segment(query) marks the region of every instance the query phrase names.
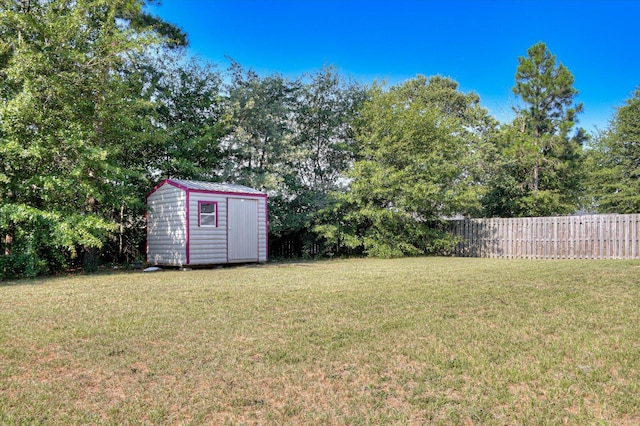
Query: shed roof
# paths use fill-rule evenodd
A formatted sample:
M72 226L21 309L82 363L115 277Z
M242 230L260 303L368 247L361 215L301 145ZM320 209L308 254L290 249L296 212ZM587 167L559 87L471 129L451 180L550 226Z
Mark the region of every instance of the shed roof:
M174 184L185 189L201 191L227 192L264 195L264 193L258 190L243 185L223 183L219 183L179 179L168 179L166 182Z

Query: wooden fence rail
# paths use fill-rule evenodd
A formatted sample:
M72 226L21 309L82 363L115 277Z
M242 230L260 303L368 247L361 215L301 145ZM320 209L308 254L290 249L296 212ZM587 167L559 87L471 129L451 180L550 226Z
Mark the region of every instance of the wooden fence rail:
M501 218L455 220L451 222L451 232L462 239L453 253L458 256L545 259L640 259L640 214L562 216L556 217Z

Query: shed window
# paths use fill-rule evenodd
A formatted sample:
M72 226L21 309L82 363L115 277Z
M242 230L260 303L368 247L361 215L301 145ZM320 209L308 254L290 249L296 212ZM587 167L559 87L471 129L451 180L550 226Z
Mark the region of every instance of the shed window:
M208 227L217 227L217 202L207 202L199 201L199 226Z

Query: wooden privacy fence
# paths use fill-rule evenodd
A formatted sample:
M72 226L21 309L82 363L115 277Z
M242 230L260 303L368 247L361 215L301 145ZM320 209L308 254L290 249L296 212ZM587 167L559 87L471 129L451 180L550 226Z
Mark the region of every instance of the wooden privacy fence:
M461 239L453 253L459 256L476 257L528 258L535 259L640 259L640 214L611 215L593 215L546 217L474 219L457 220L451 221L451 232Z

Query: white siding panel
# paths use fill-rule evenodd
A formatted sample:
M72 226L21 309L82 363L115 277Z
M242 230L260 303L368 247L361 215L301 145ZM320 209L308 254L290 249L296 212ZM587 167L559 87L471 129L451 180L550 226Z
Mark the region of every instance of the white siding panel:
M219 264L227 262L227 250L226 213L227 209L225 196L216 194L191 193L189 201L190 207L190 219L189 223L190 235L190 265L200 265ZM199 204L200 201L211 202L217 202L217 213L218 227L208 227L198 226Z
M165 184L148 196L147 203L148 207L147 238L148 251L147 256L148 263L160 265L180 266L186 264L186 193L182 190L171 185Z

